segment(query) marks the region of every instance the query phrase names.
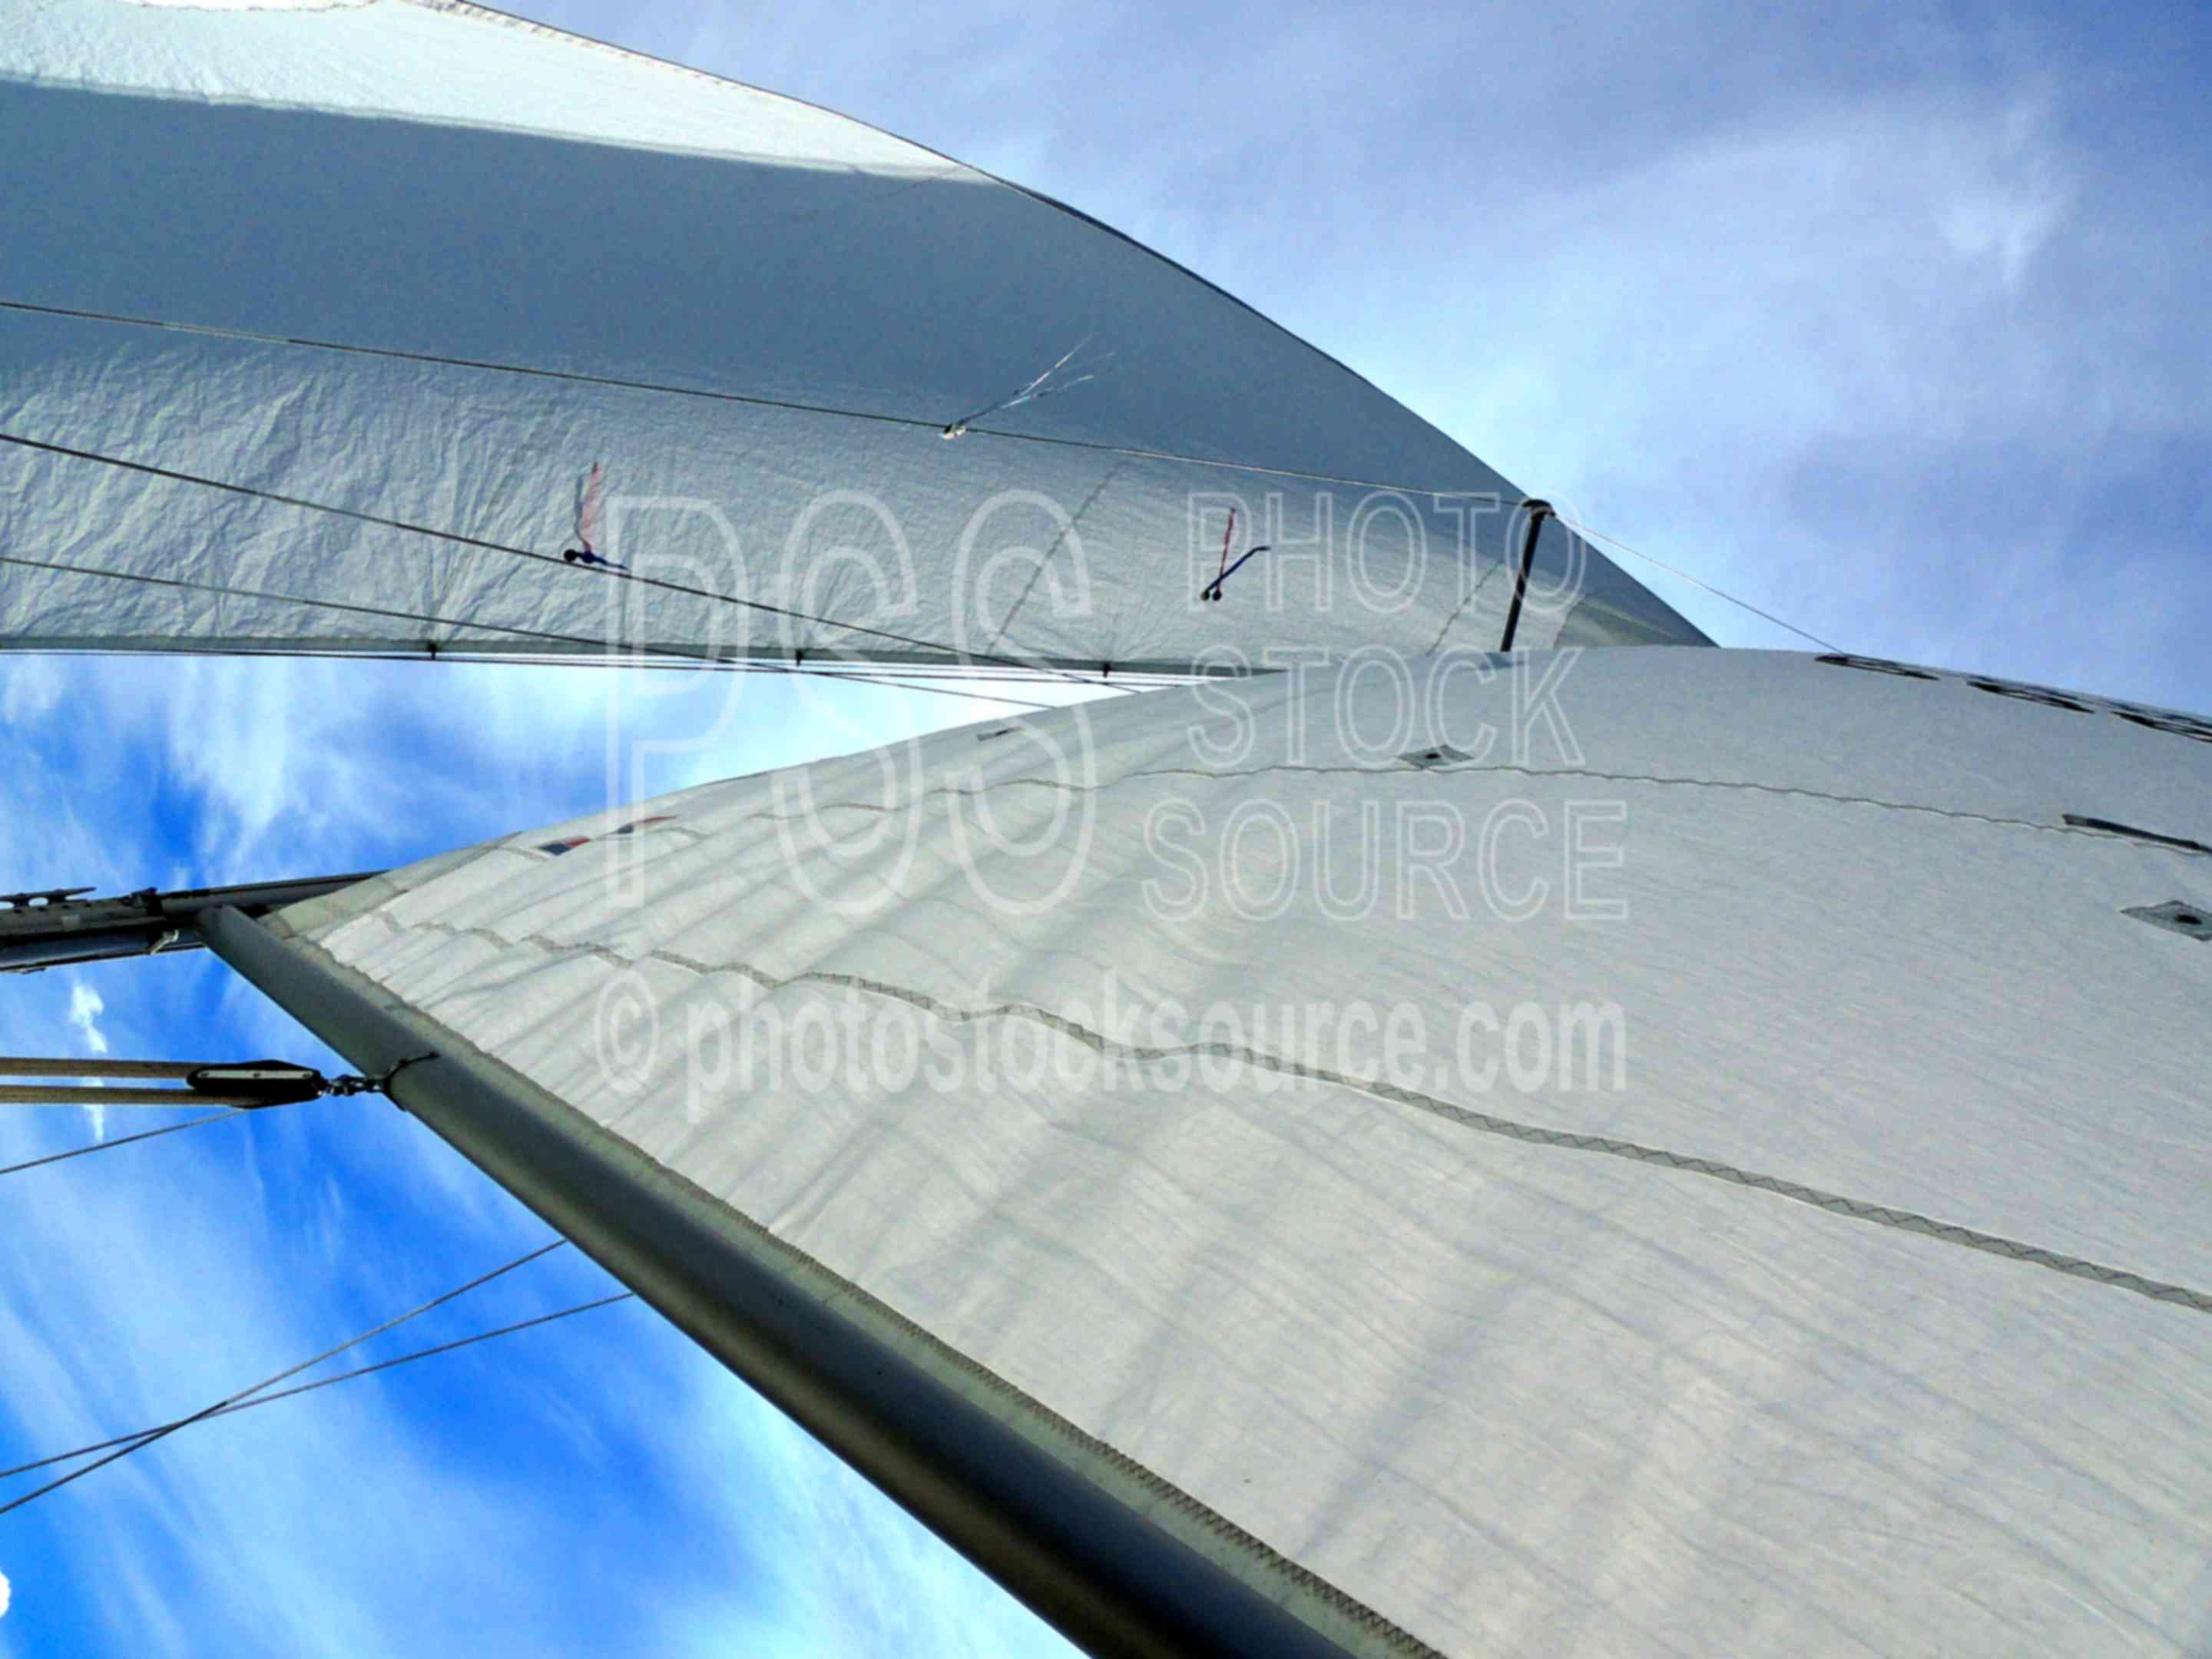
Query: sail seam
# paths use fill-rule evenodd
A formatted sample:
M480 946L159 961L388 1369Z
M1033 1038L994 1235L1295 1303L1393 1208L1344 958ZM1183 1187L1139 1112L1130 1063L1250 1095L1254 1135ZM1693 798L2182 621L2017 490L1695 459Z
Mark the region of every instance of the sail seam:
M1923 814L1956 820L2109 841L2115 838L2108 832L2094 831L2079 827L1917 803L1748 781L1619 773L1578 768L1546 768L1498 763L1424 769L1419 775L1432 777L1489 773L1508 773L1534 778L1584 779L1602 781L1741 791L1871 807L1891 811ZM1196 768L1155 769L1127 776L1255 777L1272 773L1391 775L1402 769L1395 765L1365 767L1327 767L1274 765L1237 773L1220 773ZM1034 781L1054 785L1057 780L1040 779Z
M759 811L711 825L708 833L720 833L742 824L761 822L788 823L823 812L846 810L890 815L913 810L936 797L975 797L1000 788L1020 786L1045 787L1072 794L1100 794L1137 780L1183 777L1218 783L1279 775L1363 777L1371 779L1431 778L1504 773L1524 776L1744 791L1917 814L2110 842L2124 840L2111 832L1929 805L1745 781L1627 774L1576 769L1531 767L1502 763L1410 769L1401 763L1357 766L1273 764L1235 772L1181 767L1141 769L1097 783L1079 783L1051 777L1019 776L991 780L971 785L944 784L899 802L830 801L813 803L801 811Z
M1596 1153L1772 1194L1833 1214L2004 1257L2202 1313L2212 1313L2212 1293L1905 1210L1863 1200L1734 1164L1617 1138L1554 1129L1484 1113L1378 1079L1364 1079L1234 1044L1212 1042L1156 1047L1126 1043L1030 1003L1010 1002L966 1010L919 991L856 974L808 969L782 979L742 963L715 963L659 950L625 955L599 945L565 943L541 935L507 936L488 929L422 921L404 927L379 911L370 913L399 935L416 928L448 937L479 939L507 948L525 945L567 959L585 955L625 970L647 959L705 976L728 972L773 992L808 983L851 988L904 1003L951 1025L1002 1017L1025 1019L1084 1043L1103 1055L1140 1064L1179 1058L1220 1058L1286 1076L1311 1079L1408 1106L1480 1133L1560 1150Z
M1474 603L1491 576L1508 566L1506 560L1501 556L1500 560L1486 567L1479 568L1475 579L1443 623L1426 654L1433 656L1442 649L1445 640L1461 618Z
M306 337L284 336L230 326L131 315L0 297L0 309L27 313L411 362L752 406L773 410L917 429L941 435L945 423L931 416L843 407L708 387L682 386ZM1497 498L1502 494L1498 487L1448 487L1372 478L1058 434L975 425L964 435L1114 455L1122 461L1145 460L1435 498Z
M645 1152L614 1129L536 1084L507 1063L488 1054L432 1012L403 1004L386 1012L406 1015L420 1030L436 1035L444 1058L475 1055L477 1063L506 1072L651 1166L660 1179L727 1218L760 1248L791 1264L803 1275L831 1286L855 1322L890 1328L935 1366L966 1376L1008 1413L1003 1420L1037 1444L1056 1441L1115 1474L1176 1516L1182 1525L1165 1528L1192 1543L1193 1533L1237 1552L1243 1565L1233 1570L1310 1624L1312 1619L1284 1594L1285 1586L1304 1594L1359 1633L1364 1651L1386 1651L1402 1659L1446 1659L1446 1656L1376 1609L1273 1547L1175 1482L1088 1431L718 1195ZM359 967L341 960L317 939L279 914L263 925L275 940L313 952L337 973L391 999L400 994ZM1078 1461L1062 1460L1097 1480ZM380 910L366 913L393 927Z
M1105 471L1080 506L1059 531L1052 544L1036 562L1029 581L988 642L986 648L996 652L1054 557L1075 533L1077 525L1110 483L1129 463L1130 458L1123 457Z

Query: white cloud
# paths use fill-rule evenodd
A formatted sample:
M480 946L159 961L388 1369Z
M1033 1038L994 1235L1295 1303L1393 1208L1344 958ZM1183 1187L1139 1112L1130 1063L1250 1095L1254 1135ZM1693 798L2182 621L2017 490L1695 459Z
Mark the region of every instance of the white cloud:
M80 1033L90 1054L103 1055L109 1052L109 1042L97 1022L105 1007L105 1001L96 991L82 979L72 977L68 1020ZM106 1114L104 1106L96 1103L86 1106L95 1140L105 1141Z
M96 1022L106 1008L104 1000L91 986L81 979L72 979L68 1022L81 1032L89 1054L105 1056L109 1051L108 1041Z
M59 699L63 690L62 676L52 660L40 657L27 657L14 660L0 670L0 722L13 726L33 722L52 709Z
M514 1632L518 1650L586 1651L560 1639L556 1612L535 1606L526 1577L482 1586L465 1570L469 1537L503 1538L521 1559L559 1557L563 1509L516 1488L493 1458L456 1460L413 1413L453 1378L425 1367L391 1383L364 1382L185 1433L73 1489L79 1520L58 1531L73 1576L106 1587L87 1610L86 1651L317 1655L459 1648L471 1611ZM76 1445L202 1405L456 1280L452 1261L395 1260L385 1235L351 1228L343 1265L271 1273L272 1260L305 1266L290 1212L257 1202L251 1165L322 1166L330 1147L306 1152L307 1121L267 1114L166 1145L161 1169L92 1182L24 1183L19 1222L42 1249L39 1282L0 1276L0 1348L9 1355L6 1401L26 1443L46 1449ZM544 1273L535 1280L481 1293L455 1316L456 1333L539 1309L560 1294ZM486 1376L500 1379L562 1360L568 1344L504 1348ZM472 1263L514 1255L513 1241L489 1229L457 1241ZM234 1478L241 1458L257 1470L251 1482ZM349 1502L333 1507L327 1494L343 1486ZM175 1563L192 1562L180 1585Z
M2017 289L2032 258L2052 236L2075 202L2077 164L2048 136L2054 117L2046 98L2024 97L1954 138L1930 188L1937 222L1952 250L1964 258L1991 260L2005 290Z
M4 1617L12 1601L12 1586L4 1573L0 1573L0 1617Z

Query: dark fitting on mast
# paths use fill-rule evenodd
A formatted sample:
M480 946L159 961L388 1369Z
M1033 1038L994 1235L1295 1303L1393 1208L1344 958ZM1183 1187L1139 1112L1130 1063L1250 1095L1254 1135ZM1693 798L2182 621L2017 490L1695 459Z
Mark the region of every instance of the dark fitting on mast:
M1522 501L1520 510L1528 515L1513 592L1498 650L1502 652L1511 650L1523 604L1528 580L1543 521L1556 514L1549 502L1531 497Z
M346 887L381 872L369 872L161 893L152 888L107 898L82 898L90 888L63 889L0 896L0 971L27 972L54 965L199 948L203 942L193 925L198 915L214 908L233 908L254 917Z

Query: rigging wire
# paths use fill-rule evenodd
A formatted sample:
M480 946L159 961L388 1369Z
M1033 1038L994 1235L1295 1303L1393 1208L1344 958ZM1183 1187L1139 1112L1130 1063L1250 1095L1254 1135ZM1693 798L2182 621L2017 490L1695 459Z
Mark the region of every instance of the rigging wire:
M251 1398L331 1357L396 1327L568 1244L567 1238L557 1238L532 1251L270 1377L194 1413L154 1430L100 1458L0 1506L0 1516L4 1516L106 1465L128 1455L186 1426L248 1401Z
M605 655L569 657L561 653L417 651L334 647L158 647L106 648L82 646L69 647L35 647L42 656L93 657L180 654L235 659L305 659L350 661L422 663L427 659L477 665L641 671L669 669L793 677L854 682L1045 711L1063 707L991 693L958 690L927 683L937 679L972 679L975 684L1034 684L1036 679L1012 674L967 676L934 671L869 665L823 669L754 659L693 656L671 650L644 662L623 661ZM167 578L0 556L0 565L14 564L126 581L164 582ZM317 607L334 603L198 584L200 592ZM1117 680L1111 690L1117 697L1149 687L1188 684L1186 678L1132 675L1126 685ZM490 632L507 631L529 638L532 632L508 624L472 623L455 625ZM436 623L441 619L403 612L387 612L397 619ZM0 643L0 651L22 648Z
M326 514L547 565L703 599L959 658L1060 678L1079 684L1109 685L1110 682L1012 658L981 653L963 653L941 643L855 623L846 622L659 578L572 564L559 556L371 513L0 431L0 441L24 448ZM446 625L474 628L498 627L463 621ZM836 647L817 647L826 656L839 655Z
M633 661L609 656L518 650L508 652L461 649L450 641L433 652L423 647L402 651L384 645L349 647L341 642L274 646L143 644L109 647L86 643L26 646L0 639L0 651L72 659L176 655L239 659L300 658L319 660L461 664L622 671L781 674L877 683L896 689L925 689L920 682L943 681L974 686L1036 685L1037 676L1007 671L963 672L957 667L881 665L860 659L848 666L817 667L754 658L669 655ZM1139 690L1184 688L1198 683L1249 678L1261 671L1222 665L1211 670L1116 672L1110 687L1116 696ZM136 573L83 569L77 574L139 580ZM506 624L477 623L465 625L495 633Z
M908 680L882 673L831 670L811 670L798 665L767 665L742 667L738 672L813 678L829 681L856 682L886 688L923 691L939 696L1038 710L1048 710L1062 706L969 690L963 690L929 683L926 677Z
M941 420L710 389L297 337L0 298L0 310L241 340L260 343L390 359L740 404L923 430L941 437L949 430ZM1431 495L1498 495L1497 489L1434 490L1430 487L1206 457L1143 447L994 428L962 426L962 433L1013 441L1081 450L1269 477Z
M1562 519L1559 522L1575 533L1602 541L1612 546L1758 617L1832 653L1841 653L1844 648L1794 625L1745 600L1740 599L1637 549L1605 532Z
M693 387L228 328L0 298L0 309L80 320L232 338L283 346L380 357L732 403L928 430L947 436L954 430L930 419ZM1440 489L1401 483L1221 459L1135 446L980 427L956 421L959 433L1273 477L1442 497L1498 495L1494 490ZM558 562L544 555L337 507L1 434L1 440L219 489L224 489L518 556ZM1610 535L1562 518L1565 528L1599 540L1831 652L1843 648ZM938 650L951 648L872 629L649 578L653 586Z
M108 1150L241 1115L250 1109L266 1110L270 1108L232 1108L167 1126L98 1142L0 1168L1 1176ZM87 1104L100 1104L96 1100L88 1100Z
M635 1292L623 1291L413 1352L390 1359L227 1406L211 1412L62 1452L0 1471L1 1480L120 1445L143 1441L191 1422L241 1412L359 1378L635 1298Z
M799 665L719 658L670 647L613 645L594 638L525 628L519 624L459 621L425 613L308 598L176 578L0 555L0 564L194 592L473 630L554 643L598 647L607 651L637 649L668 661L649 665L859 681L950 696L1042 709L1060 706L921 684L908 684L897 671L864 663L850 670L816 670ZM315 656L357 660L421 661L422 653L389 652L263 650L234 647L191 654L248 658ZM495 655L463 652L461 660L477 662L526 662L544 666L635 666L605 656L568 664L557 656L503 658ZM426 653L434 660L439 654L435 643L426 642ZM114 654L91 651L56 654Z

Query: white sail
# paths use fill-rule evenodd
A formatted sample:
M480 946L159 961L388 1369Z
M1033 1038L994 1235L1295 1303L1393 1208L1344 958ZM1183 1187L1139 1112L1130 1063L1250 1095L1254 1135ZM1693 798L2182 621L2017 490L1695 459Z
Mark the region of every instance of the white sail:
M0 462L0 646L35 648L850 657L1176 671L1383 645L1405 652L1498 647L1513 586L1522 491L1348 369L1184 270L1069 209L839 115L459 4L218 9L9 0L0 5L0 143L21 164L1 181ZM1695 629L1548 520L1520 644L1700 641ZM599 553L627 571L568 562L593 471L604 469ZM1227 564L1267 544L1214 601L1201 597Z
M451 855L287 913L290 945L418 1024L441 1054L513 1075L658 1167L703 1224L785 1252L922 1365L1354 1652L1639 1656L1691 1652L2197 1653L2205 1642L2212 1451L2197 1405L2212 1368L2212 1152L2199 1032L2212 982L2211 724L2167 712L1851 659L1640 650L1495 659L1166 693L940 735L903 750L723 783Z
M1864 660L1569 647L1699 642L1695 629L1547 519L1513 656L1494 655L1513 609L1523 493L1358 377L1187 271L1063 206L827 112L452 3L204 9L0 0L0 140L18 165L0 186L0 647L961 661L1061 672L1310 669L944 734L908 749L712 786L429 860L258 924L221 910L209 936L280 997L335 985L386 1023L376 1068L398 1098L435 1066L524 1100L530 1150L483 1127L471 1155L519 1189L559 1154L560 1214L591 1221L594 1148L653 1192L659 1236L726 1243L772 1284L991 1420L1066 1476L1353 1654L2198 1651L2212 1636L2202 1396L2212 1348L2200 1022L2212 978L2212 724L2168 712ZM578 1238L689 1330L712 1271ZM979 1487L939 1506L962 1546L999 1524ZM1048 1583L1058 1536L1009 1545Z

